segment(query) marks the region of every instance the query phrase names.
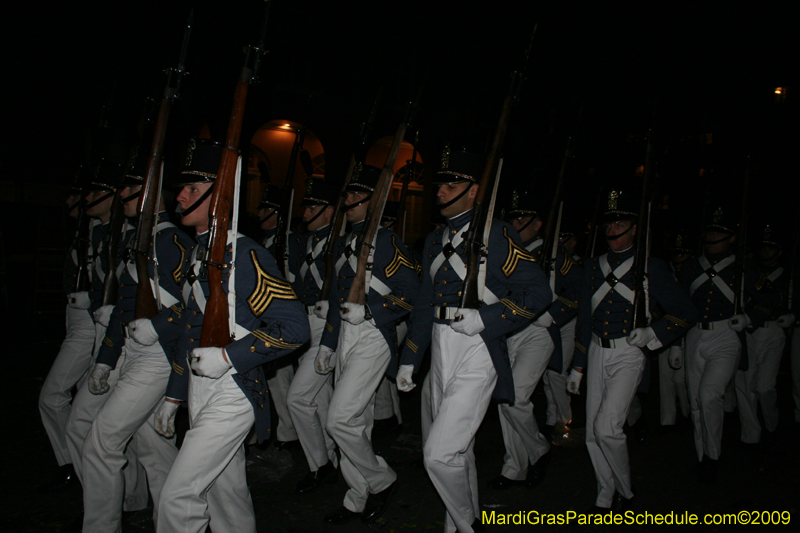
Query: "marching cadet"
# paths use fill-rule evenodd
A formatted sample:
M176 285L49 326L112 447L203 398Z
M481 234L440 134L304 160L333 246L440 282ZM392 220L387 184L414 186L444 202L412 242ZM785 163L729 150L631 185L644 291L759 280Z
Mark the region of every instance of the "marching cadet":
M156 411L155 430L169 438L174 434L175 413L181 401L188 401L191 428L186 434L180 450L161 492L157 531L204 532L210 523L218 531L256 532L255 515L245 477L244 441L254 422L259 442L268 439L270 432L270 409L262 364L292 352L309 339L307 316L288 282L283 279L273 258L265 248L249 238L229 232L222 274L223 290L227 293L235 289L235 298L229 298L231 316L236 322L230 331L235 339L225 346L199 347L209 289L207 268L217 268L205 262L209 236L209 207L211 199L205 193L215 184L222 148L220 144L198 140L192 144L182 175L182 188L177 200L181 206L182 224L197 229L196 244L185 266L182 291L185 309L166 317L167 322L181 321L181 335L164 401ZM231 262L235 257L234 277L230 280Z
M159 498L162 486L178 452L173 439L165 439L155 432L153 414L164 395L178 338L182 332L178 322L167 320L175 313L183 313L180 289L183 263L193 244L188 236L170 222L162 198L157 215L155 243L151 242L147 256L137 256L129 241L123 256L128 258L117 269L119 284L119 300L110 319L95 365L88 379L88 390L96 397L93 421L82 448L84 496L84 514L83 531L113 532L121 530L121 515L125 483L123 471L127 461L126 447L133 447L146 474L154 504L153 517L157 523ZM147 261L152 286L161 310L153 319L143 318L134 320L138 284L137 261ZM124 213L127 218L135 219L148 159L140 156L131 172L125 176L120 186ZM116 383L108 383L113 370L119 371ZM152 235L143 235L149 241Z
M543 481L549 460L550 443L540 432L533 411L532 394L552 359L561 368L561 337L560 326L566 326L576 317L578 308L577 295L580 283L580 269L566 254L558 253L556 263L553 267L556 278L555 289L556 298L544 312L534 321L509 334L507 342L513 377L515 399L512 404L504 403L499 405L500 420L506 451L501 475L489 481L488 488L501 491L521 484L533 489ZM534 197L526 192L521 195L514 191L512 195L512 207L508 214L512 226L518 233L524 249L540 263L544 255L552 252L543 250L540 232L543 223L535 207Z
M363 165L355 170L345 190L345 214L352 227L351 232L338 240L334 253L336 282L331 291L327 321L315 363L317 372L328 375L335 367L335 387L328 411L327 430L341 450L340 469L349 489L344 498L343 506L325 516L324 521L331 524L344 524L359 517L363 523L372 522L384 512L397 487L396 475L383 458L374 454L371 438L374 417L375 393L388 368L396 368L397 347L395 323L412 309L419 287L419 280L411 257L398 235L379 227L370 251L371 263L365 282L367 287L366 305L346 302L357 271L357 255L354 248L359 234L364 231L367 208L381 171L375 167ZM336 362L330 362L335 350Z
M546 424L550 434L555 431L562 435L572 421L571 396L567 393L566 386L571 366L575 343L575 331L577 316L577 311L574 318L560 327L562 365L560 371L552 368L547 368L542 378L544 392L547 401ZM575 233L569 230L561 230L559 237L559 252L569 259L571 269L581 268L579 262L580 258L576 256L577 240ZM567 264L566 258L563 264Z
M412 372L419 371L421 359L430 343L432 357L429 378L430 405L421 408L430 410L431 423L423 449L425 467L446 508L446 532L482 531L474 450L475 436L493 395L499 401L512 402L516 399L505 335L524 326L552 303L552 293L540 268L534 264L534 259L522 246L516 231L509 225L498 220L492 222L488 250L483 306L479 309L462 309L458 307L466 268L467 254L464 238L469 227L478 187L478 177L483 170L484 157L464 151L451 151L445 147L436 181L438 206L448 225L429 234L426 240L422 260L423 277L419 303L413 310L397 377L397 386L402 391L413 390Z
M86 492L87 484L85 477L83 446L86 442L96 415L109 396L96 394L98 381L92 377L98 367L96 359L103 348L117 352L121 351L122 343L106 343L106 332L115 307L111 304L102 305L104 298L104 285L106 276L115 275L120 265L124 264L123 253L118 253L119 261L117 265L109 265L106 247L110 241L110 229L114 197L123 175L123 165L103 161L91 186L95 190L86 198L90 205L100 197L108 196L107 203L99 215L101 233L96 244L92 244L96 256L93 262L94 275L89 293L94 308L95 330L95 340L92 355L93 366L84 379L77 385L77 389L67 421L66 440L76 473ZM125 451L125 461L129 465L124 470L124 491L122 506L124 511L134 511L146 508L148 500L145 471L140 463L134 446L129 446ZM133 225L123 223L119 248L122 252L134 234ZM105 376L104 387L114 388L119 377L119 369L115 369ZM87 215L95 212L87 207Z
M373 437L396 430L401 427L403 422L398 391L395 385L386 375L376 391ZM399 235L402 231L403 221L397 221L400 205L399 201L387 201L385 206L381 224L384 228L394 231ZM407 315L396 323L398 346L402 346L408 330ZM410 254L414 254L413 250L409 249ZM411 257L415 261L416 257Z
M679 275L681 284L690 296L699 314L699 322L687 334L685 345L686 379L692 415L697 456L700 463L698 472L701 482L712 482L716 480L721 447L724 413L723 398L727 386L733 380L741 352L740 334L749 325L762 326L765 320L765 309L771 306L769 295L759 294L757 287L758 276L756 267L751 260L743 260L744 275L743 314L734 314L734 287L736 257L730 249L736 238L735 232L736 220L719 207L713 214L711 223L704 228L704 250L702 256L685 261Z
M314 365L325 324L325 313L318 316L315 312L326 273L323 251L327 244L337 193L328 182L318 179L310 179L307 183L305 194L301 203L304 208L303 217L307 232L303 234L291 234L289 244L289 267L294 279L292 285L307 313L311 336L310 344L299 357L298 366L288 391L287 406L309 466L309 473L296 486L296 493L305 494L314 491L327 481L335 482L338 463L335 443L325 429L327 421L329 403L333 392L331 374L321 375L316 372ZM327 302L322 307L327 308Z
M72 399L71 390L81 379L91 367L95 335L95 326L90 310L90 298L84 287L77 287L78 271L80 265L84 262L86 271L81 275L91 277L94 273L90 260L94 257L92 243L97 244L102 240L102 233L95 221L99 220L98 216L108 211L113 197L113 192L107 198L105 194L98 196L93 192L89 195L94 199L86 207L90 213L83 216L93 216L86 235L81 235L79 228L65 259L63 282L67 302L66 313L66 336L41 389L39 397L39 408L43 424L55 453L59 468L57 473L39 489L46 492L60 490L75 483L77 479L66 441L66 426ZM66 200L68 216L79 219L79 206L88 177L82 168L76 175ZM87 257L79 259L78 254L85 250Z
M567 385L570 393L577 394L584 369L587 369L586 442L599 487L594 509L598 512L614 511L623 512L631 508L634 496L632 489L626 438L623 428L645 367L645 351L657 349L674 341L684 334L696 320L696 311L662 260L650 256L646 265L647 276L648 316L656 304L665 312L661 318L653 319L647 327L634 328L633 319L634 286L633 267L636 251L634 244L638 217L635 210L639 200L625 191L613 190L609 193L607 209L601 220L609 249L606 254L586 260L582 287L580 292L575 351L572 371Z
M686 372L684 363L685 338L681 338L658 352L660 403L660 422L662 426L674 426L677 418L677 406L679 406L682 414L687 419L690 414L690 409L686 384ZM670 260L668 264L674 277L679 281L678 275L684 261L694 256L693 250L687 246L687 235L683 233L677 233L670 245Z
M776 306L762 309L765 321L762 326L746 329L748 360L748 369L744 371L737 371L734 379L741 426L741 441L747 444L756 444L762 441L761 426L758 419L758 406L760 405L766 433L764 441L769 444L774 442L773 436L778 424L778 416L776 382L786 338L783 329L793 326L795 316L789 313L782 314L780 306ZM782 296L789 276L781 264L782 246L772 227L766 225L761 234L757 250L758 268L758 280L755 287L760 291L773 292Z
M298 444L298 434L288 409L287 397L290 385L293 380L294 374L293 358L284 358L276 361L265 370L267 384L278 418L278 422L274 444L279 449L287 449L296 448ZM273 257L275 253L279 213L283 196L283 188L268 183L265 187L259 207L258 214L261 229L266 233L262 244ZM281 273L292 283L292 271ZM284 230L289 222L285 221Z

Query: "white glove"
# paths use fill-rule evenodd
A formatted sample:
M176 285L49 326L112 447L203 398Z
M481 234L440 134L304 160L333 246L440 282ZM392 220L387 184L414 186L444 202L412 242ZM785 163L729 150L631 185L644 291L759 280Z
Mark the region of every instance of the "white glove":
M180 402L172 398L164 397L161 403L157 409L154 416L154 430L165 438L171 438L175 433L175 418Z
M653 341L656 337L654 330L650 327L645 327L643 328L636 328L632 330L628 337L628 344L636 347L643 348Z
M159 337L154 328L150 319L144 318L140 319L136 319L128 324L128 331L131 338L138 343L145 346L150 346L156 343Z
M91 308L91 301L89 295L87 291L82 291L78 292L73 292L68 295L68 303L69 307L76 309L83 309L85 310Z
M739 314L731 317L728 321L728 326L733 330L739 332L743 331L747 327L751 324L750 318L745 314Z
M683 355L683 351L679 348L671 348L668 358L668 362L670 367L674 370L678 370L682 367Z
M341 306L340 313L340 318L354 325L358 325L362 323L366 320L365 315L366 306L350 302L346 302Z
M321 344L315 359L315 369L317 373L322 375L329 374L333 369L330 362L333 352L331 349Z
M222 377L233 366L228 359L224 348L214 347L208 347L204 348L194 348L191 355L191 368L197 375L215 379Z
M107 382L111 370L110 366L102 363L98 363L94 367L88 378L88 388L91 393L95 395L102 395L109 391L109 386Z
M546 328L550 327L555 321L549 312L544 312L538 319L534 321L534 325L539 327Z
M321 300L315 304L315 308L313 312L315 316L324 320L327 316L329 309L329 301L325 300Z
M107 327L110 318L113 311L114 307L113 305L104 305L97 309L94 313L94 321L104 327Z
M412 376L414 367L413 365L401 365L398 370L396 381L398 390L404 392L408 392L415 388L417 384L414 384Z
M485 329L483 322L477 309L472 309L462 308L457 311L456 318L452 321L450 325L453 330L468 336L473 336L479 333Z
M567 383L567 392L577 395L580 394L580 385L583 375L583 373L573 368L570 373Z
M782 328L787 328L793 325L796 319L795 315L793 313L789 313L779 316L777 319L777 324Z

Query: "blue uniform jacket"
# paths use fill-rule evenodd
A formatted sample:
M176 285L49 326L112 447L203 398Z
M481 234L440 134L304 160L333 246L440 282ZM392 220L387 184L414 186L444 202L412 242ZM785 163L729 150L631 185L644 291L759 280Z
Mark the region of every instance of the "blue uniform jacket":
M521 246L517 232L510 225L495 219L492 224L489 242L486 287L501 301L480 307L479 312L485 328L480 334L491 355L498 377L493 397L501 401L514 402L513 381L505 336L528 323L552 303L552 292L542 271L535 263L534 257ZM463 281L453 269L448 259L444 261L437 271L431 276L431 264L443 249L442 240L445 230L452 236L470 221L471 210L447 221L447 226L429 234L426 239L422 259L422 287L418 298L420 302L411 313L409 328L400 363L404 365L413 364L415 372L419 371L421 360L431 340L433 324L451 322L434 317L435 307L459 306ZM454 250L466 264L467 257L465 242L461 242Z
M584 274L579 297L579 310L576 328L576 342L573 361L573 367L586 368L588 359L588 348L593 333L601 339L618 339L627 337L634 328L633 321L633 304L612 287L598 305L592 312L592 297L605 281L600 265L599 258L591 258L585 262ZM647 272L649 303L651 309L660 306L664 313L660 318L653 315L650 325L658 339L664 347L686 333L697 320L697 312L685 293L678 284L666 263L658 258L650 257L647 264ZM635 247L620 253L609 251L607 255L609 265L612 271L634 255ZM617 281L634 290L633 269L631 269Z
M170 306L163 306L159 314L152 318L152 324L159 337L158 341L171 363L174 358L177 342L182 332L178 321L168 321L169 317L183 312L181 293L183 266L193 245L192 239L173 225L159 230L156 235L159 284L163 290L178 301ZM134 318L138 283L130 273L136 271L135 254L130 249L135 232L131 232L131 237L125 245L121 257L127 257L126 265L119 276L119 299L110 318L108 327L97 357L97 361L115 368L125 339L125 328ZM150 243L147 260L150 278L152 283L155 270L153 259L153 243ZM167 212L158 213L157 224L169 222Z
M235 316L237 324L250 332L228 344L224 347L236 372L233 377L253 406L256 422L256 431L259 442L268 439L271 429L269 395L262 364L289 354L306 342L311 337L306 314L290 285L279 272L274 259L264 247L251 239L240 234L237 241L235 280ZM182 330L166 396L186 401L188 394L189 371L188 359L192 350L199 346L204 316L192 289L190 293L185 286L184 311L179 314L170 308L165 321L180 321ZM197 281L206 299L209 295L207 276L192 264L191 254L184 263L184 283L194 287ZM208 243L208 232L196 236L198 251L204 251ZM226 267L223 271L223 289L227 294L230 268ZM233 249L229 243L224 263L230 264Z
M398 235L380 226L377 235L371 273L390 289L389 293L383 296L371 286L365 302L376 326L381 332L390 350L392 358L387 373L390 377L396 375L397 361L397 338L395 322L411 311L417 299L419 290L419 280L412 257ZM327 320L320 344L336 351L341 323L339 312L341 306L347 299L356 274L349 261L345 261L338 272L334 272L335 279L331 290ZM346 257L350 257L349 246L346 251L348 234L339 238L336 244L334 256L337 262L347 253ZM352 233L356 237L364 229L364 221L353 224Z

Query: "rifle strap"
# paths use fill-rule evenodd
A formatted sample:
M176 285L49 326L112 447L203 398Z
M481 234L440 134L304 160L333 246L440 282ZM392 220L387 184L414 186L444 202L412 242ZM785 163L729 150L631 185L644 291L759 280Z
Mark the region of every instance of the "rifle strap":
M157 274L158 268L157 260L154 265L154 277L150 279L152 288L157 302L158 309L161 309L165 306L170 307L178 303L178 300L162 288L158 283L158 278ZM127 262L121 262L117 269L118 280L123 272L127 271L131 278L137 283L139 282L138 273L133 254ZM157 224L156 227L158 232L168 228L175 228L174 224L168 221ZM153 241L154 262L156 249L155 241Z

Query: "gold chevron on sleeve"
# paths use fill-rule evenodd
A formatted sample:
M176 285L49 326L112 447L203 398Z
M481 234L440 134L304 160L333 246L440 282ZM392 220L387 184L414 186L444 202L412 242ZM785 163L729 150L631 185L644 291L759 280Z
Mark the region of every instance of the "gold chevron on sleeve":
M334 329L332 325L326 321L325 328L328 332L333 333Z
M103 344L107 345L107 346L112 348L114 347L114 343L113 342L109 337L105 336L103 340Z
M561 272L562 276L566 276L575 262L568 254L565 254L565 259L560 269L560 274Z
M515 303L508 299L503 299L499 301L513 312L512 314L518 315L524 318L531 319L535 316L534 313L528 311L522 308Z
M184 371L183 367L180 366L177 362L173 361L172 366L173 371L177 374L182 376Z
M259 316L263 314L274 299L280 299L293 300L297 298L289 282L269 275L259 264L255 250L251 250L250 252L256 274L256 286L253 292L247 300L247 302L255 316Z
M176 268L172 273L173 278L176 284L180 284L182 276L182 268L185 258L185 247L179 242L178 235L174 233L173 240L177 247L179 248L181 255L180 259Z
M418 347L415 343L413 343L410 339L406 338L405 343L405 345L415 353L417 353Z
M406 266L411 269L416 271L415 264L404 255L399 248L396 242L397 238L393 235L392 241L395 251L393 259L386 268L385 271L386 278L390 278L398 271L401 266Z
M556 298L558 299L557 300L561 302L567 306L573 308L577 308L578 306L577 302L574 302L566 299L560 296Z
M509 245L509 252L502 270L506 277L510 277L515 270L520 260L525 261L536 262L535 258L523 248L514 243L512 239L508 235L508 231L506 227L503 228L504 235L508 241Z
M389 294L384 296L384 298L392 302L396 305L400 307L409 311L413 310L413 306L404 300L393 295Z
M755 286L756 290L761 291L767 281L767 276L766 276L762 273L761 272Z
M576 341L575 346L575 347L583 353L586 353L586 348L580 343Z
M690 327L689 323L684 320L679 318L672 315L665 315L663 318L670 321L674 322L676 325L686 329L689 329Z
M180 320L182 313L184 309L183 305L179 304L175 304L175 305L170 306L170 308L177 316Z
M277 339L259 330L256 330L251 332L252 335L263 342L267 348L290 349L295 349L301 346L302 344L287 343L282 340L284 339Z

